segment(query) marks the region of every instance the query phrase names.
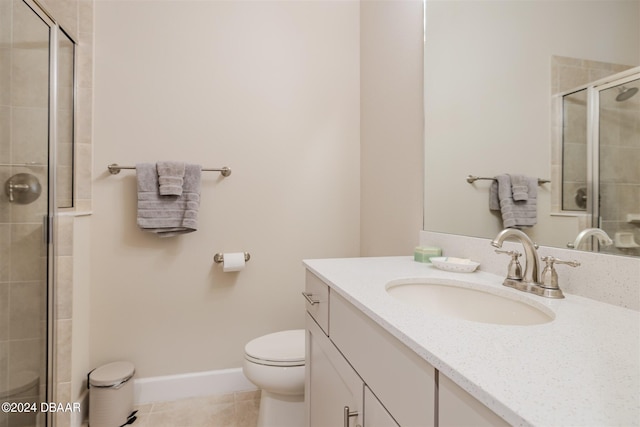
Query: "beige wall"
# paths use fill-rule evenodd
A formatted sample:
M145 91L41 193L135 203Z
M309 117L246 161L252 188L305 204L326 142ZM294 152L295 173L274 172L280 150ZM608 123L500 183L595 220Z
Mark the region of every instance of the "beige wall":
M422 229L423 191L423 108L422 74L423 40L423 4L421 0L392 1L362 0L361 5L361 245L361 256L402 255L411 255L418 241L417 230Z
M359 2L283 2L97 1L95 11L95 125L93 213L91 221L91 358L93 366L115 359L131 359L142 377L242 366L243 345L253 337L284 328L303 328L303 272L301 259L316 257L358 256L360 239ZM227 179L209 171L203 175L199 231L175 238L161 239L136 228L135 172L129 170L110 177L105 166L113 161L125 165L166 159L186 160L209 167L230 166L234 172ZM224 273L211 259L216 252L249 251L252 259L240 274Z

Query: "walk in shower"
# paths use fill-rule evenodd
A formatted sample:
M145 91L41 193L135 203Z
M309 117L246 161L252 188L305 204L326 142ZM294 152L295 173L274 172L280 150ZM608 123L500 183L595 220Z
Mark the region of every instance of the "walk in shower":
M600 252L640 256L640 68L636 67L613 75L576 89L562 95L563 133L563 191L562 206L564 211L585 211L588 215L587 227L601 228L612 238L613 244L599 247Z
M40 403L55 401L52 384L54 380L53 335L54 244L53 233L56 210L60 207L71 207L73 203L73 135L75 43L48 12L37 3L30 0L0 0L0 400L4 405L0 414L0 427L51 426L50 414L40 413Z

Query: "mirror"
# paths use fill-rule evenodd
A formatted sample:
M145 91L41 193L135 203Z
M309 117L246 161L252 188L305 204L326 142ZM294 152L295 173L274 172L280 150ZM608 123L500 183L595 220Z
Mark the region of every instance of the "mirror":
M562 199L554 196L562 186L562 146L553 146L553 136L563 124L552 121L555 114L553 94L640 65L640 3L636 0L587 1L487 0L425 0L425 72L424 78L425 120L425 173L424 226L426 230L488 238L493 238L503 227L500 211L489 211L490 180L466 181L468 175L491 178L504 173L519 174L551 181L537 186L536 202L537 216L535 226L523 229L538 244L566 248L567 242L573 242L580 231L592 226L585 210L565 211L558 205ZM607 70L590 71L591 64L610 64Z

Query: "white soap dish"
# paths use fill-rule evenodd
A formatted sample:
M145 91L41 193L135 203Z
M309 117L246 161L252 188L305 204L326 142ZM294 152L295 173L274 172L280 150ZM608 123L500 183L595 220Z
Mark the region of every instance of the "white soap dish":
M429 259L435 267L445 271L456 272L469 273L475 271L480 264L480 263L472 261L468 259L459 258L451 257L433 257Z
M614 236L615 247L620 248L636 248L640 247L636 242L634 238L634 234L630 232L616 232Z
M628 224L629 223L640 225L640 214L636 213L630 213L626 216Z

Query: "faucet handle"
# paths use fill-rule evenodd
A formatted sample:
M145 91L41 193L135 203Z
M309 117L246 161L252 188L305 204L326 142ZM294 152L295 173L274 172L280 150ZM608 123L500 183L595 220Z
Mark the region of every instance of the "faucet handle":
M541 258L546 264L546 265L541 275L541 280L540 286L544 288L551 289L555 289L559 290L558 281L558 276L553 264L561 264L568 265L572 267L576 267L582 265L577 261L568 261L559 259L552 256L546 256Z
M522 280L523 276L522 275L522 268L519 262L518 258L522 255L520 252L513 250L504 250L496 249L495 252L499 254L506 254L511 256L511 260L509 264L508 269L507 278L514 280Z
M553 269L553 264L561 264L568 265L572 267L577 267L581 265L581 263L580 262L575 260L569 261L559 259L552 256L547 256L540 258L543 259L541 260L546 262L547 266L549 266Z

